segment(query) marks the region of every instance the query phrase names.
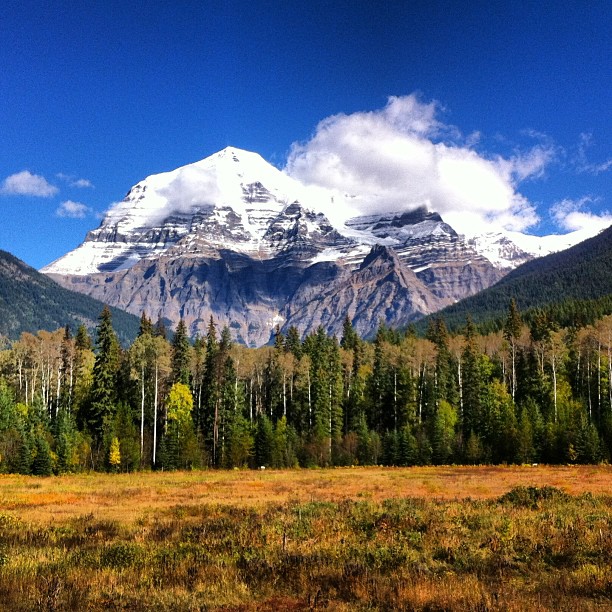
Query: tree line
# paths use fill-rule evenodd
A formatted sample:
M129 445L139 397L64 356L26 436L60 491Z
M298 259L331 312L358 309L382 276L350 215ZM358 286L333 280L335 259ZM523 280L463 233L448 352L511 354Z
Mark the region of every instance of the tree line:
M423 338L410 329L402 332L381 325L373 342L361 340L347 317L340 340L320 329L302 339L294 326L284 335L277 330L273 346L253 349L232 342L229 328L219 330L211 317L206 334L191 342L182 320L170 339L164 326L141 316L138 337L125 349L118 342L108 307L101 312L93 341L83 325L73 334L69 327L52 332L23 333L18 340L0 345L0 471L42 475L89 470L130 471L142 469L239 468L385 464L401 466L436 464L523 463L592 463L609 460L612 452L612 315L582 327L560 328L542 311L526 324L512 300L502 330L479 334L469 317L461 333L449 334L443 319L432 319Z

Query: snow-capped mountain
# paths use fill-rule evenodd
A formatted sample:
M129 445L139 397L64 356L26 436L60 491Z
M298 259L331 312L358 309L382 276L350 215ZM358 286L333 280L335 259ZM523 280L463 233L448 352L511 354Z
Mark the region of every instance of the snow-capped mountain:
M536 236L510 231L487 233L467 239L468 244L497 267L504 270L510 270L532 259L544 256L567 249L591 237L593 232L587 230L580 230L561 235Z
M110 208L98 229L91 231L80 246L42 269L62 284L139 315L144 310L150 318L165 317L175 325L182 316L192 333L203 333L211 314L244 342L257 345L267 342L274 327L295 325L305 333L322 324L329 332L339 332L345 315L349 315L362 335L371 334L382 320L398 326L490 286L509 269L532 257L533 251L506 235L492 235L465 240L437 214L424 209L348 218L347 195L305 186L252 153L229 147L201 161L165 173L149 176L131 188L124 200Z
M257 154L233 148L227 148L203 160L169 172L150 176L132 187L124 199L109 210L98 229L90 232L78 248L43 268L42 272L58 274L88 274L126 269L142 259L158 255L183 240L182 246L187 250L194 245L211 249L229 249L255 256L271 256L276 250L271 225L278 224L278 217L295 202L314 208L313 196L309 190L265 161ZM302 219L305 224L316 224L317 218Z

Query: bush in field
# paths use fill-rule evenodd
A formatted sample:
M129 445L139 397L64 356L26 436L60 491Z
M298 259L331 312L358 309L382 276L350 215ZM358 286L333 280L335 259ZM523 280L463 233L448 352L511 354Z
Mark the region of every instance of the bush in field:
M561 502L566 501L570 497L559 489L551 486L538 487L534 486L518 486L513 489L499 498L500 503L507 504L517 507L538 508L543 501L554 501Z

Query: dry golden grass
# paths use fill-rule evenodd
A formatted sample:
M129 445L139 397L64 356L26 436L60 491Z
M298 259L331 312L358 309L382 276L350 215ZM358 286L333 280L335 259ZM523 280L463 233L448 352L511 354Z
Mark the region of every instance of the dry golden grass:
M468 612L535 610L561 612L612 610L612 470L609 466L583 467L516 467L356 468L322 470L143 473L120 475L84 474L51 478L0 476L0 610L197 610L236 612L327 609L340 612L384 610Z
M95 473L43 478L9 475L0 475L0 511L14 511L24 520L42 523L54 523L93 513L100 519L130 522L149 513L164 511L178 506L185 507L215 504L255 507L288 502L367 500L376 502L394 498L416 497L435 500L486 499L498 497L516 486L552 486L572 495L586 493L612 495L612 466L463 466L396 468L338 468L334 469L266 471L213 471L136 473L115 475Z

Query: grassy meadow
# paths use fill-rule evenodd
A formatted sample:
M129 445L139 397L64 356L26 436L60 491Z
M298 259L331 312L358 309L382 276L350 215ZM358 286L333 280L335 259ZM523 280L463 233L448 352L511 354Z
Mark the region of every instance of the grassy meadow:
M612 610L612 468L608 466L553 467L539 466L357 468L281 471L203 471L106 475L97 473L44 478L0 475L0 610L325 610L574 610Z

